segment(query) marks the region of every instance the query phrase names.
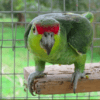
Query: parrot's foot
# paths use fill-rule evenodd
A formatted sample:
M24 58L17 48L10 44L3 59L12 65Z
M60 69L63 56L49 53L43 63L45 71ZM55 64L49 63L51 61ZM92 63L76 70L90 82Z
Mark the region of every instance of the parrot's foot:
M37 71L32 73L31 73L28 78L28 87L30 92L34 97L33 91L34 93L33 89L34 83L34 79L38 77L42 77L45 75L42 70L42 72Z
M74 94L77 87L77 85L78 79L85 76L85 72L82 73L78 70L77 70L72 74L72 78L71 81L73 84L73 90Z

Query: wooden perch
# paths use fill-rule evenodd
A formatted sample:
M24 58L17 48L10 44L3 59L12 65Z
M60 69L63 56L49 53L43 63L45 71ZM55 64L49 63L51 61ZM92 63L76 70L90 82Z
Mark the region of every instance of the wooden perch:
M58 94L73 93L73 87L71 83L71 80L72 74L74 71L74 65L60 65L62 66L56 65L48 65L50 66L46 66L44 73L48 73L44 77L35 79L34 82L34 87L33 85L34 89L33 90L38 94ZM100 63L93 63L89 64L86 64L85 67L85 72L89 74L89 79L87 78L79 79L76 91L76 93L81 92L85 92L100 91ZM25 68L24 69L24 76L26 80L28 79L28 75L33 72L35 71L35 67L27 67Z

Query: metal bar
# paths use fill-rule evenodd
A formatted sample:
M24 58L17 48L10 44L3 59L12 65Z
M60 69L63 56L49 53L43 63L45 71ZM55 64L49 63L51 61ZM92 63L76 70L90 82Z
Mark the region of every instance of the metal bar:
M17 46L14 48L25 48L25 46ZM1 47L4 48L13 48L9 46L10 47L6 46Z
M12 22L8 21L10 22L0 22L1 23L19 23L17 24L21 23L25 24L29 24L29 22ZM94 22L91 24L100 24L100 22Z
M0 75L14 75L14 73L0 73ZM25 73L15 73L15 75L23 75Z
M26 31L26 9L28 9L26 8L26 0L24 0L24 5L25 5L25 8L24 9L25 9L25 31ZM28 99L28 89L26 90L26 99ZM29 59L29 57L26 58ZM26 64L29 65L29 64ZM28 51L27 51L28 52ZM28 63L28 62L27 62Z
M40 94L38 94L38 100L40 100Z
M14 24L18 23L19 24L20 23L25 24L29 24L29 22L13 22ZM100 22L93 22L93 24L100 24ZM1 23L13 23L9 21L10 22L0 22Z
M0 13L39 13L36 11L0 11Z
M13 22L14 24L19 23L17 24L21 23L26 24L24 23L29 24L29 22ZM91 24L100 24L100 22L94 22ZM0 22L1 23L13 23L11 22Z
M100 48L100 46L94 46L92 47L99 48Z
M0 22L1 23L16 23L14 24L19 23L17 24L21 23L25 24L29 24L29 22L12 22L8 21L10 22Z
M12 44L12 48L14 52L14 83L13 94L13 98L15 98L15 52L14 43L14 39L13 26L13 0L11 0L11 14L12 26L12 41L13 39Z
M27 66L29 66L29 51L27 49ZM39 0L38 1L38 11L39 11ZM28 96L28 89L27 91L27 98ZM38 12L38 13L39 13L39 12Z
M52 100L53 100L53 93L52 95Z
M29 24L29 22L13 22L14 24L19 23L17 24L21 23L25 24ZM91 24L100 24L100 22L94 22ZM13 23L11 22L0 22L1 23Z
M91 11L91 7L90 9L91 5L91 0L89 0L89 11Z
M0 40L1 41L14 41L11 39L7 39L9 40L5 39L4 40ZM24 41L24 39L16 39L16 41ZM93 38L93 40L100 40L100 38Z
M100 24L100 22L93 22L93 24Z
M2 47L0 47L0 75L1 73L0 78L0 99L2 99Z
M0 40L1 41L14 41L11 39L7 39L9 40L5 39L4 40ZM22 39L16 39L16 41L25 41ZM100 38L93 38L93 40L100 40Z
M78 97L78 93L76 93L76 99L78 99L79 95Z
M39 0L38 1L38 16L40 13L40 4ZM29 61L29 50L28 52L28 63ZM38 100L40 100L40 95L38 95Z
M66 94L64 94L64 99L66 100Z
M0 22L1 23L14 23L14 24L18 23L19 24L20 23L25 24L29 24L29 22L12 22L8 21L10 22ZM93 24L100 24L100 22L93 22Z
M51 0L51 13L52 13L53 1Z
M29 24L29 22L0 22L1 23L15 23L13 24L19 23L17 24L21 23L25 24ZM94 22L91 24L100 24L100 22Z
M38 12L37 12L39 15L40 11L40 5L39 0L38 1ZM41 12L42 12L42 11L41 10Z
M64 13L66 13L65 2L65 0L63 0L63 9Z
M14 12L10 11L0 11L0 13L50 13L52 11L40 11L42 12L34 11L12 11ZM70 12L77 13L75 12L81 13L88 12L86 11L72 11ZM90 11L93 13L100 13L100 11ZM51 13L60 13L58 11L54 11ZM66 11L66 13L69 12L71 11ZM62 14L62 11L61 12Z
M11 39L3 39L5 40L0 40L1 41L14 41ZM24 41L24 39L16 39L16 41Z
M4 40L0 40L1 41L14 41L11 39L7 39L9 40L5 39ZM25 41L22 39L16 39L16 41ZM100 40L100 38L93 38L93 40Z
M29 22L28 22L12 22L16 24L16 23L20 24L18 23L29 24ZM100 22L94 22L91 24L100 24ZM1 23L13 23L9 21L10 22L0 22Z
M88 99L90 99L90 91L89 94L88 98L89 97Z
M39 0L38 1L38 16L40 13L40 4ZM28 63L29 61L29 50L28 52ZM40 95L38 95L38 100L40 100ZM29 65L28 64L28 66L29 66Z
M0 99L2 99L2 52L3 40L3 33L4 29L3 31L4 27L4 24L2 22L2 40L1 47L0 48L1 48L0 52L1 56L0 55L1 60L0 58L1 66L1 73L0 71L1 75L1 79L0 82L1 80L0 85Z
M93 38L93 40L100 40L100 38Z
M76 11L78 11L78 0L76 0Z
M13 48L14 50L14 84L13 95L15 99L15 48Z
M91 97L100 97L100 95L91 95ZM15 97L15 99L21 98L19 99L24 98L26 97ZM73 97L77 97L75 96L68 96L66 97L72 98ZM7 97L8 99L12 99L14 97ZM83 95L85 96L77 96L80 97L89 97L87 96ZM43 98L48 99L48 97L40 97ZM37 98L35 97L27 97L30 98ZM56 97L55 95L55 98L59 98L59 96ZM63 98L63 96L60 96L60 98Z
M13 0L11 0L11 9L12 13L11 14L12 26L12 37L13 41L12 42L12 46L13 50L14 50L13 46L14 48L14 40L13 27Z
M15 24L15 32L14 45L14 99L15 97L15 63L16 59L15 61L16 56L15 58L16 51L15 47L16 41L17 29L17 24Z
M19 24L20 23L25 24L29 24L29 22L13 22L14 24L18 23ZM91 24L100 24L100 22L94 22ZM10 22L0 22L1 23L13 23L9 21Z
M94 48L93 43L93 39L92 41L91 52L91 64L93 61L93 46ZM95 29L95 24L93 24L93 37L94 39Z
M3 37L4 27L4 23L2 23L2 39L1 48L3 45Z
M1 67L2 65L2 58L1 60L2 52L1 48L2 49L0 46L0 74L3 74L2 73ZM1 81L2 77L1 79L2 76L0 75L0 99L2 99L2 84L1 86L2 83L2 79Z
M24 10L25 8L25 31L26 29L26 0L24 0L25 6Z
M17 46L14 48L25 48L25 46ZM100 46L93 46L93 48L100 48ZM4 47L6 46L2 47L3 48L13 48L11 47Z

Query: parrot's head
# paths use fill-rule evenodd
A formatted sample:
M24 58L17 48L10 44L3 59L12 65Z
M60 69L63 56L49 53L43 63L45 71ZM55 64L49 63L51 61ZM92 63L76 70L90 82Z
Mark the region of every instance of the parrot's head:
M31 31L33 38L34 36L35 44L37 41L37 45L38 49L41 48L48 54L46 55L49 55L55 43L55 41L57 45L56 38L59 34L60 32L60 25L58 21L52 18L44 18L39 20L38 20L35 22L33 24L31 28L32 33Z

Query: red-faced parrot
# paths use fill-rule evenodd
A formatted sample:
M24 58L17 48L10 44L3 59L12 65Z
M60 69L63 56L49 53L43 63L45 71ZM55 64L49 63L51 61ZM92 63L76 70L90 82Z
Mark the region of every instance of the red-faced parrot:
M31 73L28 78L28 85L30 93L33 95L32 85L34 84L33 82L34 78L43 75L43 72L45 68L45 63L48 62L54 64L65 64L63 65L69 64L67 65L74 64L75 66L75 70L72 76L71 82L73 82L73 88L74 94L77 87L77 83L79 78L84 76L85 75L84 68L85 68L86 54L88 47L91 45L93 37L93 30L91 24L91 23L93 20L93 14L89 12L86 13L81 15L81 14L68 13L64 14L60 13L52 13L40 15L32 20L28 26L28 28L27 28L24 36L25 44L25 45L28 49L34 56L35 66L35 72Z

